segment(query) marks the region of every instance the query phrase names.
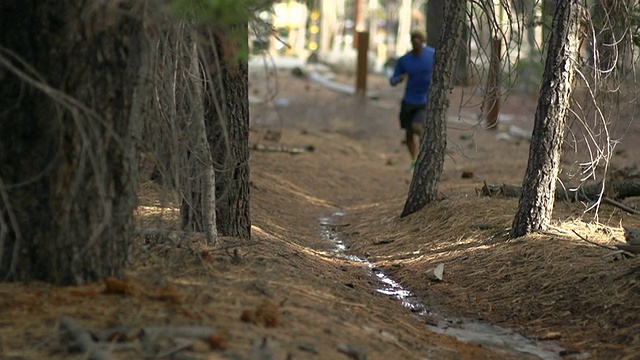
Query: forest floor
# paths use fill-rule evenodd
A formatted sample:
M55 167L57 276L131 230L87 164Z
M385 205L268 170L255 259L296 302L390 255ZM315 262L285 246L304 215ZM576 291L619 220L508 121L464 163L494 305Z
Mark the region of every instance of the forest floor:
M640 345L640 260L612 255L607 246L625 241L622 226L640 227L640 217L604 204L597 216L580 202L556 202L550 231L513 240L507 238L519 198L481 195L480 189L486 184L521 184L527 163L529 142L521 137L507 135L505 125L490 131L477 126L478 102L471 89L456 88L451 96L451 120L448 125L448 152L440 185L441 198L415 214L400 219L412 175L408 170L409 158L396 117L403 88L391 88L381 76L370 76L369 89L375 98L364 101L287 70L252 69L249 94L254 101L251 107L251 242L222 237L217 247L205 247L197 236L139 236L133 246L127 278L79 287L56 287L36 282L25 284L0 284L0 359L87 359L59 325L78 324L74 334L92 334L84 342L101 346L93 358L136 359L440 359L638 359ZM149 181L144 183L137 219L139 227L167 226L177 212L160 201L163 188ZM503 100L502 119L525 131L531 131L536 104L532 94L513 94ZM625 169L629 175L640 166L640 124L624 123L627 132L612 161L611 169ZM623 203L634 208L640 205L638 198L627 198ZM349 86L356 80L344 75L336 80ZM571 170L571 162L564 162L563 171Z

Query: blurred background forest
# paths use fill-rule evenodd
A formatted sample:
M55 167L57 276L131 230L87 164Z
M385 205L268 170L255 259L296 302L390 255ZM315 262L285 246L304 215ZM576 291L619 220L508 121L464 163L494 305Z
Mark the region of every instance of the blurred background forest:
M369 39L368 48L371 70L382 71L384 66L410 50L409 33L413 30L426 31L428 45L435 47L440 35L443 18L444 0L368 0L324 0L305 2L290 1L274 2L272 10L259 11L248 36L252 54L268 53L273 56L292 56L304 59L321 60L334 64L348 59L355 65L357 34L363 32L368 34ZM488 64L488 59L491 39L498 35L506 41L507 52L513 61L520 59L520 67L537 72L541 77L542 67L539 60L545 37L550 29L556 0L516 0L508 1L469 2L469 22L466 26L466 36L460 47L466 56L459 62L466 67L470 64L464 60L472 59L472 65ZM470 74L480 80L482 69ZM342 66L341 71L355 71L354 67ZM471 68L457 72L469 72Z

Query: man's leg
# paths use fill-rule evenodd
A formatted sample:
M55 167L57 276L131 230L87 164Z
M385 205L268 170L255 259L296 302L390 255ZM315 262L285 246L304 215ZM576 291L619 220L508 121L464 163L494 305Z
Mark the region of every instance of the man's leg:
M406 129L406 144L411 157L411 160L414 161L417 159L418 149L417 143L416 143L413 129Z
M424 112L419 111L414 118L414 120L411 125L411 129L407 129L406 133L407 139L406 138L407 145L413 161L417 159L419 148L420 140L424 131L424 126L422 117L424 114Z

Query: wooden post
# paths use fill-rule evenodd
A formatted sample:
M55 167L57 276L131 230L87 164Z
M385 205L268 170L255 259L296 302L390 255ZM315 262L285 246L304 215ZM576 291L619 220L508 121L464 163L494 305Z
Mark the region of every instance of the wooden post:
M366 27L365 6L365 0L356 0L355 3L355 28L354 26L355 35L353 43L353 48L357 50L359 49L359 38L358 33L365 31Z
M501 45L500 38L494 37L491 42L490 62L485 96L484 107L484 111L487 115L487 128L492 129L497 129L498 117L500 110L499 90L501 86L500 62L501 52Z
M356 37L358 40L357 58L356 81L356 96L365 101L366 95L366 90L367 70L368 66L367 61L369 37L369 32L357 32Z

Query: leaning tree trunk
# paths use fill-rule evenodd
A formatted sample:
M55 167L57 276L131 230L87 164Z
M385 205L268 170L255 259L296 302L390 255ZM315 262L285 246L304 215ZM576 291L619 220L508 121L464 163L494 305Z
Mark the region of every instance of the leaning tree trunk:
M136 40L139 29L138 23L126 14L134 8L109 10L110 4L79 1L52 1L40 2L9 0L0 2L0 15L3 29L0 33L0 71L2 78L0 95L0 280L38 279L57 284L77 284L122 274L133 221L137 176L133 138L129 134L138 132L130 118L130 101L139 63L128 56L138 53Z
M237 43L239 37L246 42L246 25L232 28L218 29L213 32L215 48L204 52L208 55L205 60L208 65L210 79L206 87L205 120L215 168L216 204L216 222L218 233L224 236L234 236L246 239L250 238L251 228L249 209L249 151L248 64L246 60L241 60L238 53L242 46Z
M420 152L417 160L417 164L411 184L408 197L401 216L409 215L421 209L427 204L437 198L439 181L443 168L446 146L446 120L448 105L448 95L452 89L453 79L452 71L456 63L459 44L463 31L463 23L466 17L466 0L452 0L446 2L444 10L444 25L441 38L436 49L436 57L426 114L426 128L421 140Z
M569 106L575 67L577 60L579 45L578 35L580 18L583 8L580 0L557 1L551 36L549 37L548 52L536 113L528 164L523 184L522 194L510 234L512 238L523 236L532 232L543 230L547 227L552 214L557 177L559 170L567 110Z

